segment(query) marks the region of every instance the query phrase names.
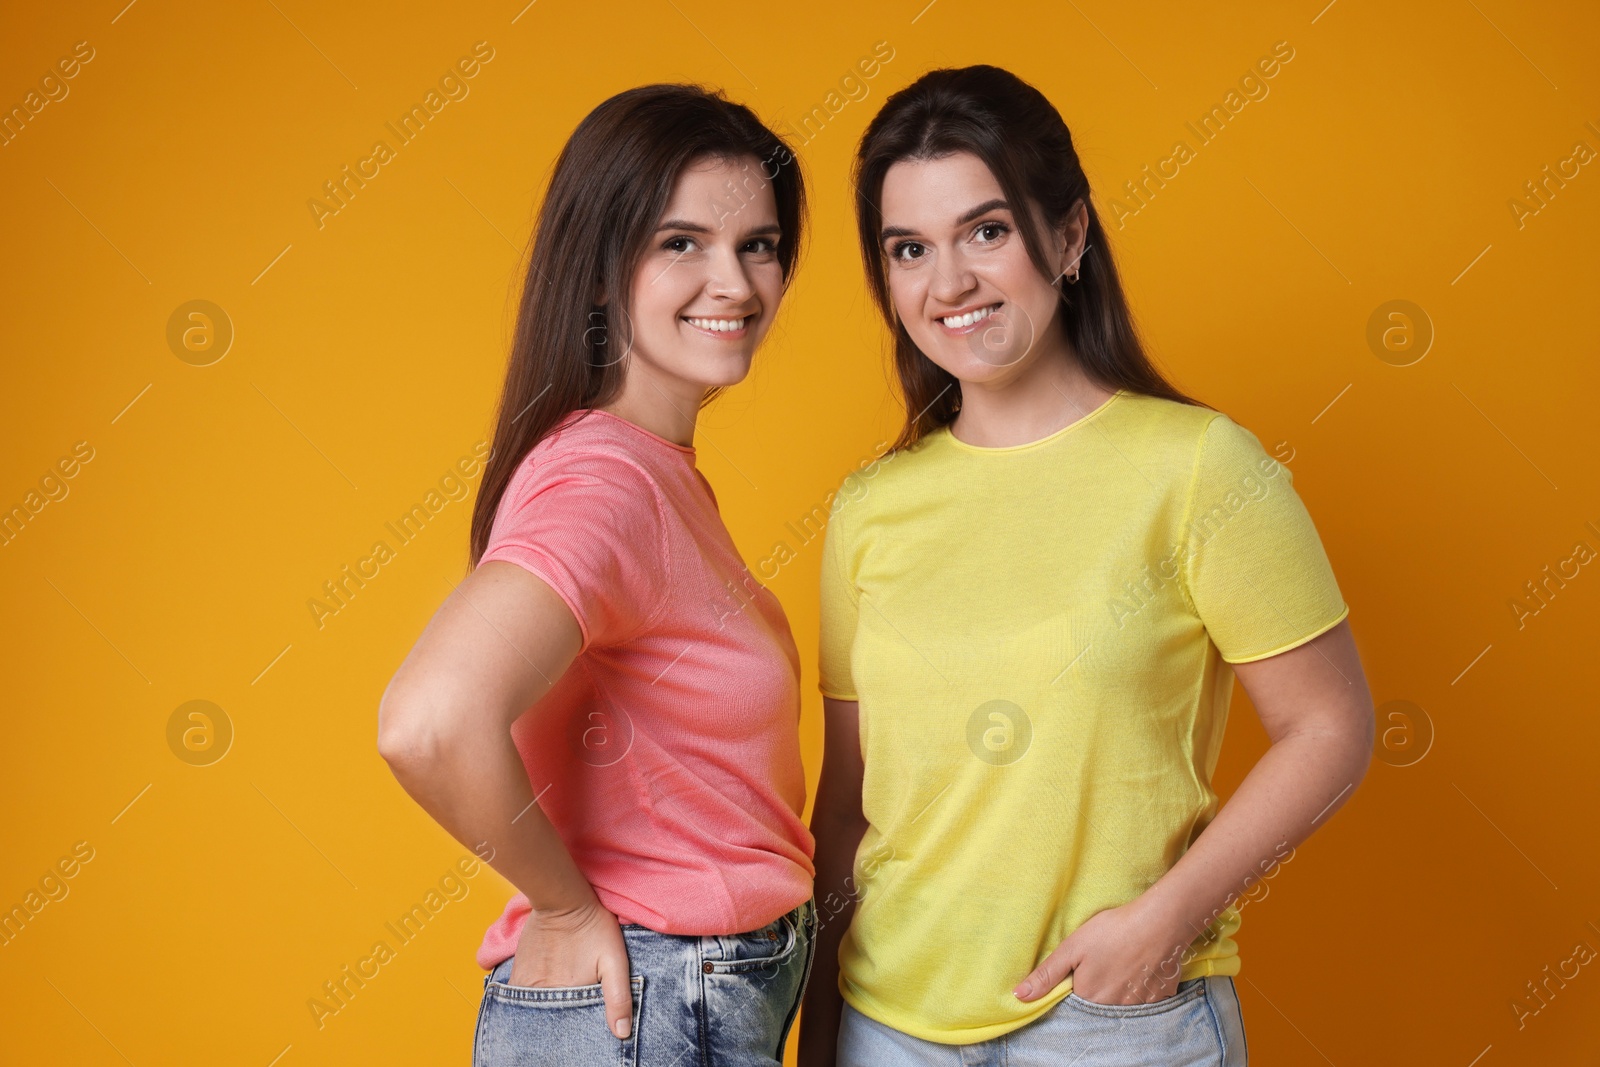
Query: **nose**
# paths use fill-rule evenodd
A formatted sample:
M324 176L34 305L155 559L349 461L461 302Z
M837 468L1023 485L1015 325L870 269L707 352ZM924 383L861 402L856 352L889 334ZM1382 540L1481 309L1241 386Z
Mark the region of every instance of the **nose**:
M747 300L754 290L744 262L736 249L722 248L712 259L705 291L712 297L732 303L738 303Z
M976 279L967 261L959 251L953 250L947 254L936 257L933 263L934 275L928 293L935 300L947 306L957 306L965 296L976 288Z

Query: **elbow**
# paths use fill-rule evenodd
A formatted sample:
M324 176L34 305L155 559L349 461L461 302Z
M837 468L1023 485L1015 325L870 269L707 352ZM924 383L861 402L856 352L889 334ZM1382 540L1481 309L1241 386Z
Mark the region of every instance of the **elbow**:
M379 703L377 742L378 753L399 777L402 771L429 765L438 759L444 746L444 739L428 704L390 691Z
M511 716L499 717L485 714L481 703L453 686L402 688L391 686L380 701L378 712L377 751L398 777L412 777L452 769L458 764L480 760L485 746L513 746L509 726Z
M1327 735L1325 754L1330 763L1340 768L1349 780L1352 791L1362 783L1372 763L1376 738L1373 717L1369 714L1363 718L1359 716L1352 725Z
M1352 754L1351 761L1351 771L1352 789L1359 788L1366 778L1373 759L1372 745L1369 739L1366 745L1358 752Z
M1374 716L1369 703L1364 713L1351 715L1347 713L1332 721L1327 721L1275 739L1274 743L1289 742L1296 746L1309 767L1316 766L1340 781L1341 801L1362 784L1372 764L1377 737Z
M377 748L380 756L397 774L402 766L412 766L422 761L427 750L419 735L409 727L403 727L392 719L384 719L378 731Z
M1338 799L1341 806L1363 783L1373 762L1375 735L1370 718L1365 725L1357 724L1354 728L1343 731L1336 740L1330 740L1327 756L1331 764L1339 768L1338 775L1349 783Z
M1377 739L1376 713L1370 697L1363 702L1362 714L1358 718L1358 728L1352 741L1353 750L1351 756L1355 784L1359 785L1365 777L1371 765L1374 756Z
M408 736L401 735L392 730L380 731L378 738L378 752L381 757L397 775L402 767L413 766L422 761L418 758L422 749Z

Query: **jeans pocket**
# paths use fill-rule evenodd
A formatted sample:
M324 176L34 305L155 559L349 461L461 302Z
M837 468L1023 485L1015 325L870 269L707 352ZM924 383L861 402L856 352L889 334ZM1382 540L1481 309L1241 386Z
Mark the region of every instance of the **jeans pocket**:
M761 973L773 978L794 954L801 941L798 919L800 908L759 929L737 935L713 937L705 940L717 944L717 951L706 955L701 969L708 974L738 974Z
M816 913L813 901L809 901L799 909L805 942L804 956L794 994L792 1006L780 1028L776 1057L781 1061L789 1034L800 1008L802 999L812 972L816 948Z
M1069 992L1063 1002L1078 1010L1097 1015L1116 1017L1129 1017L1157 1015L1178 1009L1204 995L1204 977L1181 981L1172 996L1154 1001L1126 1004L1104 1004L1087 1000L1079 996L1075 991Z
M515 1064L520 1067L637 1066L639 1034L645 988L644 975L631 976L632 1024L629 1039L619 1039L608 1029L603 989L599 984L573 987L525 987L492 980L490 976L473 1067L498 1067Z
M733 936L703 937L698 948L699 990L705 1009L704 1047L710 1064L780 1064L789 1033L799 1008L800 996L813 953L809 901L764 927Z

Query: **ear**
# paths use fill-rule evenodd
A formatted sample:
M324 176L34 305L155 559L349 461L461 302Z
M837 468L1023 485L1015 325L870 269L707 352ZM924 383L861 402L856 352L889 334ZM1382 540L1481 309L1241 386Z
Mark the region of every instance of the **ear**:
M1054 250L1058 257L1057 272L1058 278L1075 265L1082 269L1082 258L1086 253L1085 243L1087 234L1088 214L1084 200L1080 198L1069 210L1059 226L1055 228L1053 236L1055 240Z

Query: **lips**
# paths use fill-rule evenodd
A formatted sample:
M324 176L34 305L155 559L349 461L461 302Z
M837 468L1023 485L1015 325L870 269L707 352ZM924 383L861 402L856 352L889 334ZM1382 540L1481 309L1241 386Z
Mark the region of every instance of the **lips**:
M947 331L957 334L968 332L980 325L1002 307L1003 301L990 304L981 305L948 315L937 317L936 321Z
M740 339L747 336L749 327L756 317L753 313L739 317L713 316L681 316L680 319L697 331L707 336L721 340Z
M683 320L698 328L714 332L735 332L745 327L752 316L749 315L735 318L725 317L711 317L683 316Z

